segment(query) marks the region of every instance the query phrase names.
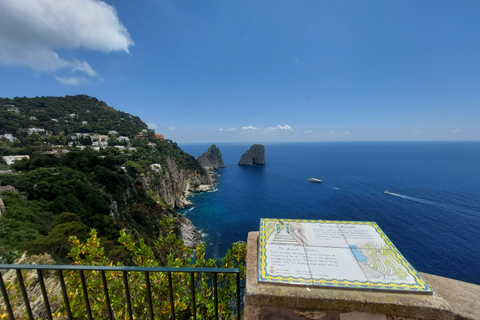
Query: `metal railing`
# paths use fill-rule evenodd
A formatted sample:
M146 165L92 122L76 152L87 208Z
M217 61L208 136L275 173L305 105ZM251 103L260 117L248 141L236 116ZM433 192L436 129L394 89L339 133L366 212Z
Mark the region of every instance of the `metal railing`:
M207 284L213 289L214 309L214 315L215 319L219 319L218 300L218 274L236 274L236 317L240 320L241 310L240 298L241 292L240 277L240 270L237 268L181 268L159 267L129 267L69 265L28 265L0 264L0 271L16 269L16 276L22 295L28 319L34 320L29 298L27 292L22 274L22 270L36 270L41 291L47 319L53 319L43 273L47 270L56 270L61 289L65 311L68 319L73 320L72 312L66 287L64 271L77 271L80 278L84 303L87 315L89 320L93 319L85 276L85 271L95 271L100 272L105 300L106 311L109 319L114 320L114 315L112 309L108 285L106 276L106 272L122 272L123 280L123 288L125 293L126 307L129 319L133 320L135 317L132 310L132 304L129 286L128 275L129 271L144 274L147 302L148 316L142 314L140 318L144 319L148 317L153 320L155 318L152 294L152 287L150 279L150 274L155 273L163 273L167 275L168 281L169 304L170 308L170 319L175 319L176 315L175 310L174 294L172 274L190 274L189 280L191 300L191 315L193 319L197 319L196 291L195 274L212 274L213 280ZM6 312L11 320L15 320L14 312L9 297L5 283L0 273L0 286L5 306ZM135 318L139 318L138 314Z

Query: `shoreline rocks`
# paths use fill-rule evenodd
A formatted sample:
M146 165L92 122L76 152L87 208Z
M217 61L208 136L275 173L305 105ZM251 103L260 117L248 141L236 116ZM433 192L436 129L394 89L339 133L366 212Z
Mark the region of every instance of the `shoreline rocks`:
M265 148L263 145L259 144L255 144L251 146L249 150L248 150L242 155L238 165L243 166L247 166L264 165L266 164L265 159Z

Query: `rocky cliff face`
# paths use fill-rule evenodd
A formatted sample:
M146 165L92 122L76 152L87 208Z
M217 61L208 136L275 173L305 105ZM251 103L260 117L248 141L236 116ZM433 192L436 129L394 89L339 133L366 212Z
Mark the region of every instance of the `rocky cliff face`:
M152 171L148 174L143 175L143 183L144 187L152 192L157 200L164 202L173 208L180 209L193 205L186 197L193 192L198 192L199 186L214 186L216 180L211 177L208 172L198 172L194 170L187 170L179 169L175 162L170 157L166 159L167 167L163 168L161 172ZM174 228L177 234L184 242L188 247L195 248L201 241L201 234L195 228L190 220L178 213L174 213Z
M192 205L192 203L185 198L191 192L196 192L199 185L214 185L215 183L214 179L206 172L202 173L192 170L187 170L179 169L174 161L170 157L166 159L167 164L167 168L162 169L162 173L153 173L145 177L145 182L154 193L155 196L163 198L165 202L173 208L181 209Z
M207 152L203 153L197 160L199 164L207 170L217 170L221 168L225 168L226 167L223 161L222 155L220 149L214 144L208 148Z
M259 144L255 144L250 147L250 149L245 152L242 156L238 164L239 165L243 166L264 165L266 164L265 159L265 148L263 145Z

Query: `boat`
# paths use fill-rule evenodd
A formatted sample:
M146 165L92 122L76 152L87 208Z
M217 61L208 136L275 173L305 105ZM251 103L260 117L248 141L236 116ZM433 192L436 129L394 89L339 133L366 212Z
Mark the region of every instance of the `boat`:
M393 194L387 190L385 190L384 193L387 194Z
M315 178L311 177L313 178L309 178L308 181L311 182L318 183L322 183L322 180Z

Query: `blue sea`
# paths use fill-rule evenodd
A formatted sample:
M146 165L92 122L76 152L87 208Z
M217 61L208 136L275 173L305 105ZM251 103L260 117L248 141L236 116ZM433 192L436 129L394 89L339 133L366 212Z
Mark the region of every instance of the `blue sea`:
M248 231L259 231L259 218L288 218L366 221L375 221L406 258L417 270L473 283L480 284L480 142L330 142L326 143L265 143L267 165L263 166L245 167L236 165L241 156L252 144L218 144L227 167L218 171L220 176L217 192L197 194L191 198L195 206L182 211L203 234L209 258L221 259L234 241L247 240ZM181 149L197 157L207 150L209 144L183 144ZM307 179L313 177L321 179L323 184L310 183ZM384 194L385 189L394 194Z

